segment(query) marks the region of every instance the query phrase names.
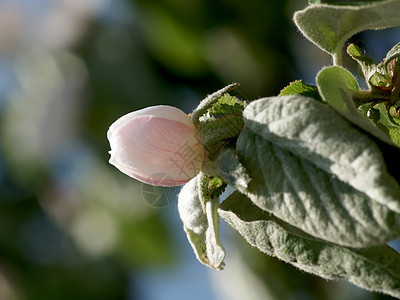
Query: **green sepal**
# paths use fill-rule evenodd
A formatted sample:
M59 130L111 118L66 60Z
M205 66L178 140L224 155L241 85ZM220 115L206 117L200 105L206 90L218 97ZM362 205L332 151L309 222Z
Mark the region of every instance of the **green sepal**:
M245 106L245 103L237 98L237 97L229 95L230 94L226 93L213 104L208 111L209 115L216 118L229 114L237 114L241 115Z
M202 116L205 116L210 108L220 99L227 93L232 90L238 87L240 85L237 83L233 83L217 91L212 94L207 96L204 100L203 99L194 111L193 111L191 115L192 121L196 124L198 124L199 120Z
M227 185L223 180L218 177L214 177L209 181L208 188L210 192L210 197L212 198L216 198L220 196L225 190Z
M225 92L228 87L233 89L236 85L234 86L229 86L222 90L225 94L219 91L210 96L210 99L213 99L208 107L204 106L202 109L203 113L197 120L196 126L197 125L200 141L206 151L206 159L209 161L214 161L218 155L220 150L224 147L234 146L236 139L243 127L243 121L242 114L246 104L237 98Z
M235 142L234 138L238 136L241 131L243 127L243 120L241 112L240 114L229 114L222 116L218 118L210 118L204 121L201 121L198 127L198 132L200 140L204 148L207 152L208 159L213 160L216 158L220 150L224 147Z

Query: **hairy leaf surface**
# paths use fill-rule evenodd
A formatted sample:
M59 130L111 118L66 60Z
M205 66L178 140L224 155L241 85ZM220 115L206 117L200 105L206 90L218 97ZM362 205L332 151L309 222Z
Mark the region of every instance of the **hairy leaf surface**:
M212 268L220 270L224 267L224 263L225 251L219 240L218 233L218 219L217 210L219 198L204 199L203 192L207 188L208 184L203 173L200 174L184 185L178 197L178 210L188 239L193 249L198 260L202 263Z
M327 279L337 279L344 278L357 285L368 290L382 292L400 298L400 255L392 249L386 245L364 249L354 249L336 245L315 238L287 224L256 207L247 197L239 192L235 192L220 205L219 214L225 220L245 238L248 243L269 255L274 256L307 272L312 273Z
M335 66L322 69L318 74L316 79L319 92L324 101L331 105L336 111L348 120L376 137L389 144L395 144L386 133L374 126L359 113L354 102L363 95L363 91L360 91L357 82L350 72L341 67Z
M342 6L322 4L311 5L303 10L296 12L294 19L297 26L307 39L308 39L320 48L332 55L335 64L340 65L342 49L347 39L359 32L370 29L377 29L391 27L400 25L400 19L397 14L400 10L400 0L390 0L388 1L382 1L371 4L359 6Z
M364 134L349 123L328 106L321 104L310 98L299 96L287 96L262 99L252 102L244 111L245 128L240 135L237 142L237 154L250 179L247 189L247 196L262 209L316 237L346 246L361 247L381 244L400 236L400 186L386 171L385 163L377 146ZM232 180L231 176L226 176L224 180L235 186L240 182L249 182L246 178ZM238 190L243 192L243 186L237 186ZM217 164L219 168L223 168L223 164ZM228 171L222 170L221 175Z

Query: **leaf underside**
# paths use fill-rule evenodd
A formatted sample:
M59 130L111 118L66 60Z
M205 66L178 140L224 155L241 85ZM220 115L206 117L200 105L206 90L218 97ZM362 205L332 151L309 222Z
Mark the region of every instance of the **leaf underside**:
M218 233L218 222L217 211L218 199L204 199L202 191L207 187L208 183L205 174L201 173L183 186L178 198L178 210L188 239L193 249L198 260L202 263L214 269L221 270L224 266L225 251L219 240Z

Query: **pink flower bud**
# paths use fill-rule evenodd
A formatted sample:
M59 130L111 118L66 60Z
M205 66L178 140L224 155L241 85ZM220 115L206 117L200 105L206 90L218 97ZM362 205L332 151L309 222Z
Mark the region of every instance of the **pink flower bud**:
M172 106L153 106L124 115L111 125L107 134L111 148L109 162L121 171L129 176L145 183L161 186L174 186L186 183L200 172L204 159L204 152L203 147L198 138L197 129L189 117L182 111Z

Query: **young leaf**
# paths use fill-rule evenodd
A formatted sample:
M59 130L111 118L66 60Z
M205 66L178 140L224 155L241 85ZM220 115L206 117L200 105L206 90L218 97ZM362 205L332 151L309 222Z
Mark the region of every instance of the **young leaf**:
M370 139L333 111L330 107L303 96L287 96L262 99L252 102L244 111L245 127L237 140L237 154L248 175L251 179L244 193L259 207L312 235L338 244L355 247L362 247L381 244L400 236L400 186L386 171L384 161L378 148ZM222 177L230 184L236 186L238 181L249 182L244 178L232 179L232 176L246 176L237 172L228 177L229 168L221 170L224 165L217 164ZM238 190L244 192L241 185Z
M241 115L244 108L244 103L237 98L226 93L226 94L221 97L217 102L210 107L209 112L212 115L217 117L219 116L223 116L227 114L239 114Z
M400 20L398 13L400 10L400 0L389 0L361 6L340 6L321 4L315 4L295 13L294 20L297 26L304 36L320 48L332 55L334 65L340 65L342 49L345 43L350 37L359 32L370 29L378 29L396 26L400 26Z
M399 57L400 55L400 43L398 43L390 49L386 56L384 60L385 66L388 73L389 75L390 70L389 65L391 62L393 60Z
M400 297L400 255L392 249L385 245L366 249L353 249L331 244L314 238L268 214L258 208L245 196L235 191L220 206L218 211L221 217L225 220L243 236L248 243L269 255L274 256L307 272L329 279L338 279L343 278L365 289L372 291L382 292L395 297Z
M223 180L218 177L213 177L209 180L208 185L208 193L210 198L218 198L224 191L227 185Z
M371 134L387 143L393 145L393 141L385 133L374 126L359 113L354 103L353 98L357 101L357 97L361 96L363 91L360 91L356 80L349 71L341 67L335 66L325 68L319 72L316 78L319 92L322 98L338 112L348 120Z
M214 104L222 97L228 92L234 89L240 85L237 83L232 83L208 96L203 100L200 103L197 107L193 112L191 117L193 122L196 124L199 122L199 118L205 114L206 114L208 109Z
M208 190L208 184L207 177L202 171L199 175L184 185L178 197L178 210L183 223L185 232L198 260L202 263L212 268L219 270L223 268L224 264L223 260L225 256L225 251L219 240L218 233L218 215L217 211L219 200L218 198L204 198L204 190Z
M369 120L384 132L389 135L396 145L400 146L400 119L397 117L390 116L384 104L380 103L370 108L368 116L370 116Z
M318 90L316 86L306 84L301 80L297 80L293 82L292 82L282 90L278 96L300 95L301 95L309 97L321 102L323 101L320 96L318 92Z
M360 48L353 44L350 44L347 48L347 53L356 61L357 61L361 68L367 83L369 84L369 81L376 71L376 65L375 63L370 57L366 56L362 53Z

